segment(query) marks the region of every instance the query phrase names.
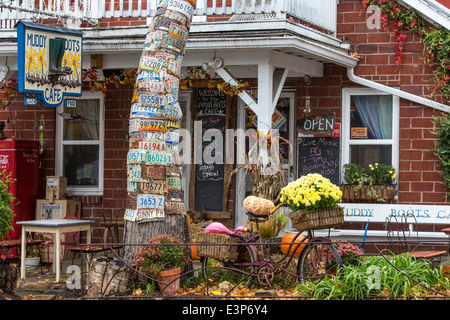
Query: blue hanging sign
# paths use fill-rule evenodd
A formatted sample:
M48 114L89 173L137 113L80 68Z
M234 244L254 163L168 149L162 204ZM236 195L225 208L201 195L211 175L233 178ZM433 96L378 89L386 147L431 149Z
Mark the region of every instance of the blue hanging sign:
M34 93L38 94L39 101L45 105L51 107L56 107L62 103L64 96L82 96L82 68L83 46L83 35L81 31L48 25L44 25L21 20L17 25L18 61L19 83L19 92L24 93Z

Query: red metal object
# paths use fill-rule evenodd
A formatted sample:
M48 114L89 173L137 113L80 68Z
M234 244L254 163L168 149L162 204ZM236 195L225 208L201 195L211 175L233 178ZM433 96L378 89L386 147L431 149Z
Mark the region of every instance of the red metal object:
M12 192L15 198L14 209L16 215L13 222L14 231L9 234L8 239L19 239L21 236L21 227L15 224L16 221L35 220L36 200L40 198L42 185L40 164L41 158L39 151L40 147L39 141L32 140L7 139L0 142L0 171L5 170L12 173L12 178L16 179L12 186Z

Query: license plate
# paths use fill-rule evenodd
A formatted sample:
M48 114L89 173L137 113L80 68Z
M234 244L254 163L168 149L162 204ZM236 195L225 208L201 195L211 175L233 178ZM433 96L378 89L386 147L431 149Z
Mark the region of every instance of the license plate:
M180 121L178 120L167 120L166 123L166 128L179 129L180 127Z
M174 152L178 152L179 150L179 145L177 144L167 144L167 151L174 153Z
M139 183L140 182L136 182L128 180L127 181L127 192L132 193L136 192L138 191Z
M165 132L132 132L131 134L131 138L134 139L155 139L164 141L166 140L166 136Z
M146 92L140 92L139 99L138 97L138 102L141 106L154 107L158 107L163 108L165 104L166 100L166 96L158 94Z
M157 140L156 139L154 140L147 139L139 141L139 149L141 149L149 151L166 151L166 145L165 141Z
M127 164L144 164L147 156L147 150L137 149L132 149L128 151L127 156Z
M172 164L172 156L170 153L166 152L160 152L152 151L147 154L146 164L149 165L158 165L171 166Z
M178 92L173 93L169 94L168 94L164 97L166 97L166 101L164 102L169 105L174 104L178 102Z
M169 119L176 120L182 118L182 111L178 103L176 103L172 105L166 105L164 109L163 108L164 116L164 117Z
M181 185L181 181L180 177L167 177L167 179L168 189L173 190L180 190L182 189Z
M169 33L182 39L183 41L188 35L188 29L176 23L174 23L172 22L169 26L168 31L169 29Z
M166 196L166 202L169 201L174 201L179 202L184 200L184 195L183 191L179 190L168 190Z
M140 119L139 126L139 131L148 131L165 132L167 129L167 121L159 119Z
M140 117L146 118L163 117L165 116L165 112L162 108L141 106L138 104L133 104L130 111L130 116L131 118Z
M146 180L147 183L151 178L151 180L158 179L166 181L166 166L158 165L145 165L141 167L141 177Z
M142 91L144 91L152 93L164 93L165 91L165 81L161 80L149 80L145 79L147 80L142 80L138 82L138 89Z
M178 77L180 77L181 73L181 64L178 60L174 59L172 61L171 59L169 63L167 66L167 70L171 73L177 76Z
M169 30L172 21L166 17L162 16L160 16L155 19L155 21L153 27L155 29Z
M133 138L129 138L129 149L139 149L139 143L140 139Z
M163 73L161 72L159 73L151 71L146 71L144 70L138 73L136 77L136 81L149 80L163 80Z
M164 80L164 87L166 92L168 93L172 93L178 91L179 85L179 79L175 77L173 77L170 79Z
M181 167L179 166L174 165L172 166L166 167L166 176L181 176Z
M139 131L139 125L140 119L138 118L133 118L135 119L130 119L129 124L129 130L130 134L131 132L135 132Z
M165 202L165 212L169 214L186 214L186 210L184 202L172 201L169 201Z
M169 144L179 144L180 134L178 130L174 130L168 129L166 133L166 142Z
M137 213L135 218L135 222L137 223L141 223L155 221L160 221L165 219L165 213L164 209L159 209L154 208L150 209L141 209L137 210Z
M133 182L139 182L144 181L141 176L141 165L128 165L127 168L127 180Z
M163 64L163 60L161 59L150 56L141 56L140 63L139 61L138 69L142 71L143 70L147 71L160 72L162 68ZM166 41L166 36L163 42Z
M139 194L137 197L137 209L148 208L164 209L165 197L161 195L153 194Z
M178 22L182 25L186 25L187 26L190 22L187 18L187 17L182 14L175 12L165 11L164 14L164 16L170 19L174 20Z
M147 182L142 182L140 185L140 191L143 193L147 193L163 195L168 191L167 185L166 181L162 180L155 180Z
M125 212L124 216L124 220L130 221L134 222L136 218L137 212L137 210L131 209L126 209Z
M182 40L179 38L175 36L168 34L166 34L161 43L161 47L164 48L170 49L180 53L184 52L186 41Z
M157 52L159 53L154 53L153 56L162 60L163 60L163 66L167 66L171 60L175 58L175 55L171 53L165 52Z
M187 17L189 20L192 16L195 8L195 6L188 2L180 0L171 0L167 3L166 10L172 10L180 13Z

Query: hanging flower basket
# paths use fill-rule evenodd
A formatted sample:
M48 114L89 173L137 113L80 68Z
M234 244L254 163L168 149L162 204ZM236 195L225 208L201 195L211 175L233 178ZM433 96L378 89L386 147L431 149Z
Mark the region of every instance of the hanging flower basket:
M342 185L340 186L342 193L342 202L353 203L390 203L394 199L395 195L395 185L364 185L360 186L356 185Z
M342 207L338 206L339 207L314 210L298 210L294 212L289 213L289 218L290 218L295 229L299 231L310 230L333 228L338 226L344 223L344 211Z

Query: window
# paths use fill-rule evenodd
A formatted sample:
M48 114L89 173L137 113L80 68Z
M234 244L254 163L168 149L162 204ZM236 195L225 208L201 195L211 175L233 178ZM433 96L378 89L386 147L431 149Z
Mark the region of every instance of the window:
M342 135L342 164L349 163L359 163L368 170L369 164L382 163L393 166L398 170L398 133L399 111L399 99L395 96L384 94L378 91L361 88L354 88L350 89L344 89L343 94Z
M76 107L72 108L65 107L64 103L58 107L57 114L57 119L56 174L67 177L67 187L68 191L74 194L92 195L93 194L102 194L103 188L103 142L104 106L103 95L99 93L94 94L85 92L81 98L76 99Z

